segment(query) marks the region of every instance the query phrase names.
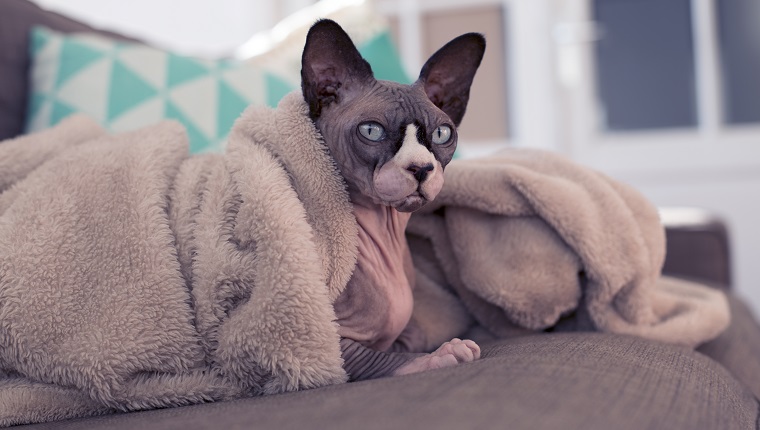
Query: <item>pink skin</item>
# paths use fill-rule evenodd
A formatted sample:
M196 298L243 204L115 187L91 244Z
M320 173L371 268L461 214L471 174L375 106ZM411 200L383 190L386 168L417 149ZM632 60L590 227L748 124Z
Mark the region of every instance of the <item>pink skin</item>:
M355 191L351 195L360 229L367 233L359 236L367 241L360 243L360 255L355 273L349 285L355 301L360 303L359 296L370 298L377 294L388 297L380 303L373 303L371 307L377 309L386 307L385 312L379 311L386 319L370 320L365 313L363 322L372 326L347 327L343 324L359 324L355 321L343 320L341 326L347 336L355 339L367 333L375 333L364 342L385 351L401 333L409 321L412 311L389 297L399 298L402 291L411 305L411 288L414 276L413 269L407 273L402 264L396 262L394 256L410 254L403 235L411 212L417 210L436 197L442 188L444 180L442 164L422 145L415 140L416 129L410 127L402 147L396 155L373 172L371 189L375 195L371 197ZM474 341L456 339L443 343L435 352L415 358L394 371L393 375L405 375L474 361L480 358L480 348ZM422 166L433 167L421 182L414 176ZM377 259L373 250L379 250L380 255L387 251L392 254ZM388 249L387 244L398 243L402 249ZM367 285L366 289L355 289L356 285ZM402 289L395 292L391 286ZM387 214L387 219L383 217L377 214ZM397 281L406 278L409 282ZM391 218L397 222L388 223Z
M480 348L476 343L470 340L462 340L455 338L450 341L443 343L437 350L431 353L417 358L402 366L393 373L397 376L411 374L429 370L454 366L460 363L471 362L480 358Z
M485 41L482 35L469 33L454 39L431 56L422 68L418 80L411 85L375 80L371 69L343 30L334 22L323 19L310 28L302 58L302 89L310 114L345 178L361 231L356 269L344 292L335 302L336 315L344 338L376 351L421 351L427 346L420 328L411 323L414 271L404 233L409 213L419 209L438 195L443 185L443 169L452 158L456 147L455 127L460 124L469 96L469 89L485 50ZM480 356L480 348L470 340L452 339L432 353L414 358L397 369L396 374L407 374L477 360ZM372 121L384 127L385 135L371 137L361 133L357 121ZM453 128L450 141L435 142L430 132L443 125Z
M443 185L443 170L438 162L433 163L435 167L421 185L413 176L413 165L402 168L398 160L393 159L374 172L373 179L375 198L370 198L357 192L351 194L359 227L368 232L366 237L381 240L379 244L374 242L360 243L360 247L365 246L370 249L386 249L382 244L400 243L405 250L394 250L400 255L408 252L404 238L404 231L410 214L400 212L410 212L436 197ZM393 375L405 375L435 369L454 366L460 363L471 362L480 358L480 348L474 341L455 339L442 344L436 351L416 358L397 369ZM404 269L401 264L385 265L391 261L396 261L390 255L377 261L360 259L351 284L369 285L372 291L384 290L387 286L397 284L376 279L369 280L363 279L366 274L381 273L387 276L398 271L401 278L413 279L413 270L404 276ZM361 333L352 333L349 327L341 325L343 331L342 335L357 339L357 334L374 332L380 327L404 327L411 315L401 312L393 304L385 315L389 318L403 320L401 324L381 324L373 320L372 325L374 331L362 326L350 328ZM386 350L399 334L395 331L386 333L381 328L377 339L362 339L380 350ZM389 224L386 218L378 217L378 213L385 213L397 222ZM399 210L381 210L378 204L390 206ZM419 205L408 211L402 210L416 203ZM361 270L364 266L375 268L369 271ZM397 293L389 293L396 297Z
M443 183L442 167L436 160L434 170L429 174L427 179L420 185L413 175L413 165L402 169L394 159L381 167L374 175L375 190L380 198L399 210L410 208L414 210L428 201L432 201L441 190ZM462 340L455 338L450 341L444 343L434 352L417 358L404 365L395 371L393 375L406 375L436 369L454 366L460 363L471 362L480 358L480 348L476 343L470 340Z

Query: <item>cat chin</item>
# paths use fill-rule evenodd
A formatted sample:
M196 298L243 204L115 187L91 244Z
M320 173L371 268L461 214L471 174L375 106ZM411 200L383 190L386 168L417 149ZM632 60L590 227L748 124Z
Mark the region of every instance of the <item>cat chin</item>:
M417 193L415 193L398 202L394 202L394 203L390 205L400 212L413 212L421 208L427 204L430 201Z

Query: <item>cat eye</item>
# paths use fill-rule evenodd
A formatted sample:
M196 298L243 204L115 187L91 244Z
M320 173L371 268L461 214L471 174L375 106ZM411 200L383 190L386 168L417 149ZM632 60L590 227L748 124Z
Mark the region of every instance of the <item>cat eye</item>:
M379 124L375 122L367 122L359 125L359 130L360 134L369 140L376 142L382 140L385 136L385 131L383 127Z
M438 145L441 145L446 143L450 140L452 133L451 127L444 125L436 127L432 134L432 142Z

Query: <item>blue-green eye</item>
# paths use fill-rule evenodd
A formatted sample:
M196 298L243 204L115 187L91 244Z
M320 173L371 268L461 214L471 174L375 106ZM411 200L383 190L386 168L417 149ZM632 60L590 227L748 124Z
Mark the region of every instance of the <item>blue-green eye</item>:
M452 133L450 126L442 125L437 127L433 130L432 137L432 142L436 144L441 145L446 143L450 140Z
M379 124L375 122L367 122L359 125L359 130L360 134L369 140L376 142L382 140L385 136L385 132L383 127Z

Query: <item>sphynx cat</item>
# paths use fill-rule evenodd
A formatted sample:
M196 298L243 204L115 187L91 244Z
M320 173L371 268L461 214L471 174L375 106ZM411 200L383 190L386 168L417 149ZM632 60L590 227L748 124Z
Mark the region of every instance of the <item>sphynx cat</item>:
M334 303L339 330L344 367L351 381L412 373L478 360L480 347L471 340L451 339L432 353L422 354L426 338L412 320L414 273L411 256L404 234L411 213L434 199L442 188L444 168L452 159L457 143L456 127L464 115L471 84L484 52L486 42L481 34L471 33L457 37L431 56L424 65L417 81L409 86L375 79L371 68L339 25L329 20L320 20L309 30L302 58L302 90L312 118L345 180L359 228L358 259L353 274L344 291Z

